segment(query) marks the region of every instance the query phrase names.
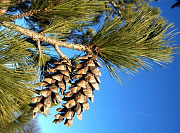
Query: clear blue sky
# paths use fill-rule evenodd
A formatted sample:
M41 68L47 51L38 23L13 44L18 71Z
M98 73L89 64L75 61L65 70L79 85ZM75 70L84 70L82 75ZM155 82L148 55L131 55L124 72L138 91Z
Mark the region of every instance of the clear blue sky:
M101 80L100 91L95 93L95 99L94 103L90 104L90 110L83 113L83 119L84 120L80 121L75 118L72 127L68 128L61 123L56 125L52 123L55 112L55 108L50 111L52 115L47 117L39 115L39 124L41 128L43 133L54 133L52 132L61 133L117 133L180 133L180 55L175 55L174 61L172 64L168 64L168 69L163 69L157 66L153 66L154 70L150 73L142 70L129 80L122 78L126 81L122 86L115 80L111 78L105 68L101 69L102 75ZM161 0L161 2L154 2L152 6L159 6L162 11L162 15L175 25L175 28L179 28L180 32L180 8L170 9L171 5L176 1L174 0ZM176 38L176 44L180 44L180 34Z

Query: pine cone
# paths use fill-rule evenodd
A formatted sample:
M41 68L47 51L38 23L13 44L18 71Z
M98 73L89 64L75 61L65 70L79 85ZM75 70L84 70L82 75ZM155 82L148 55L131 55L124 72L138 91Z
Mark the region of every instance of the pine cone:
M45 88L41 90L36 90L37 94L41 95L40 96L34 97L30 100L35 104L35 106L33 110L33 117L34 119L39 111L45 114L48 114L49 108L51 107L51 103L57 104L62 101L61 95L59 93L59 88L62 95L63 95L65 90L66 90L66 84L71 85L70 81L71 67L72 67L71 62L64 59L63 59L58 62L54 63L55 67L54 68L50 68L48 69L44 79L43 82L39 82L38 85Z
M64 120L65 120L64 125L67 125L68 127L72 125L74 115L76 114L78 119L81 120L82 120L82 112L85 110L89 110L89 108L88 97L92 102L94 98L93 93L94 90L99 90L99 86L98 85L100 82L99 77L97 77L102 75L97 67L101 67L102 66L98 63L96 58L91 55L87 55L85 56L78 58L79 59L79 63L73 67L72 72L71 81L72 79L73 83L69 89L69 92L67 92L63 95L66 96L62 99L67 102L63 104L62 103L62 108L58 108L57 110L59 113L55 115L55 119L54 119L53 123L58 123L63 121Z

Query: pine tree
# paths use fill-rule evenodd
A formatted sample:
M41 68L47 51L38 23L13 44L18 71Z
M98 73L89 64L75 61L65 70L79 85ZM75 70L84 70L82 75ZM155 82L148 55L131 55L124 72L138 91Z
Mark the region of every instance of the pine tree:
M70 126L76 113L78 119L82 120L82 112L89 109L88 99L94 101L93 95L95 90L99 90L98 84L100 84L99 76L102 76L99 69L101 66L99 61L107 68L111 75L121 81L118 71L120 71L127 76L135 72L140 68L147 70L151 69L149 62L150 60L161 66L165 63L172 62L172 56L177 48L171 44L174 33L170 30L174 25L168 24L166 20L159 15L160 11L158 8L150 7L147 2L140 0L133 1L119 0L98 0L94 1L90 0L21 0L17 1L9 0L1 0L0 21L1 30L0 31L1 40L0 47L1 45L0 72L1 76L0 85L0 116L2 121L11 123L14 118L14 112L20 111L21 105L31 103L30 105L33 109L33 117L36 117L38 112L48 114L49 108L62 102L62 106L56 110L60 113L55 115L54 123L58 123L65 120L65 125ZM59 49L62 47L82 51L83 53L70 58ZM25 26L19 26L17 20L21 20L25 22ZM99 26L97 33L92 27ZM54 49L58 53L59 57L53 54ZM40 88L33 85L37 84Z

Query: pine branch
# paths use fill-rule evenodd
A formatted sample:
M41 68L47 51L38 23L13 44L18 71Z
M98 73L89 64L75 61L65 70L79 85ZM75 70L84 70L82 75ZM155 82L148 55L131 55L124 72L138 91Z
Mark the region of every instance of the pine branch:
M148 6L144 5L144 6L140 8L138 12L132 17L130 22L126 23L119 17L117 16L112 19L110 17L106 20L104 24L99 30L90 43L97 47L101 50L97 53L102 62L110 72L110 73L116 77L118 77L116 71L119 70L125 73L137 72L139 68L147 70L152 69L148 62L146 61L150 59L159 65L164 66L162 63L168 63L172 62L172 56L175 52L176 47L171 44L173 32L167 32L174 26L171 24L168 25L166 21L162 18L153 13L153 9L147 8Z
M37 13L43 11L41 10L30 10L32 11L25 12L21 14L15 15L11 18L13 19L19 19L24 17L31 16Z
M52 9L46 8L42 10L38 9L31 10L27 12L23 12L22 14L15 15L11 18L15 19L19 19L24 17L33 16L35 14L42 12L46 13L52 11Z
M61 41L45 36L39 33L37 33L28 29L24 28L12 23L8 22L0 22L2 25L16 31L16 32L20 32L19 33L27 36L33 39L34 40L38 40L43 41L54 46L56 45L57 46L73 49L81 51L90 52L92 51L88 48L88 46L83 45L79 44L75 44Z

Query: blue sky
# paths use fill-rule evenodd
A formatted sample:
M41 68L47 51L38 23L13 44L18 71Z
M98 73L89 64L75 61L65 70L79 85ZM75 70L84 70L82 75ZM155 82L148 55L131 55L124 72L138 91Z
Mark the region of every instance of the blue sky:
M168 64L166 69L163 69L158 66L153 66L154 71L149 72L141 70L134 76L130 76L131 80L124 79L125 83L121 86L116 80L111 78L109 74L105 68L101 69L102 74L100 87L100 91L95 92L95 102L90 104L90 110L83 113L83 119L84 120L80 121L75 118L72 127L69 128L63 125L63 122L59 124L52 124L54 114L56 113L55 108L50 110L51 116L45 117L39 114L39 124L42 130L42 133L50 133L54 132L61 133L85 133L83 132L90 133L180 133L180 55L175 55L174 61L172 64ZM169 20L169 22L173 22L176 28L180 29L180 21L179 14L180 8L170 9L171 5L176 1L174 0L161 0L161 2L156 2L152 3L153 6L157 6L161 8L162 12L162 16ZM176 38L176 44L180 45L180 34Z

